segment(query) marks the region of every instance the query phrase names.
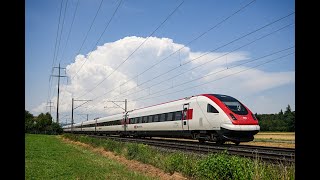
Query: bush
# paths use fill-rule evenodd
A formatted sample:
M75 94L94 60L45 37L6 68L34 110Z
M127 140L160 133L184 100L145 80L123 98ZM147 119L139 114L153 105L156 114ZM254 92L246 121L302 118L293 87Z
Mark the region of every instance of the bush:
M206 158L197 162L196 170L196 174L199 178L204 179L244 179L242 180L252 179L253 174L254 164L251 159L234 156L227 155L227 154L228 153L224 152L222 153L218 153L210 155Z
M135 159L144 163L149 163L152 161L150 161L153 157L152 152L149 146L148 145L132 143L128 143L127 146L127 152L126 156L130 159Z

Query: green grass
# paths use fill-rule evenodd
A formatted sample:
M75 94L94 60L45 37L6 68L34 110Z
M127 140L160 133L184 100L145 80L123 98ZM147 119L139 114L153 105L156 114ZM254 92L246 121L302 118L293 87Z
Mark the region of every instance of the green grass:
M25 175L26 179L69 179L111 179L152 179L151 177L147 177L137 172L129 170L123 165L84 148L64 143L56 136L50 135L44 135L26 134L25 140L26 144L25 155Z
M134 159L157 167L171 174L175 172L181 172L183 175L192 179L257 179L261 180L268 179L295 179L295 165L293 164L285 165L280 163L278 164L268 164L258 159L254 160L247 158L226 154L226 152L213 154L206 156L202 156L194 154L178 152L172 152L155 148L147 145L132 143L119 142L108 139L96 139L88 136L68 134L64 134L63 136L72 140L77 141L91 145L95 147L102 147L106 150L112 151L119 155L123 156L129 159Z

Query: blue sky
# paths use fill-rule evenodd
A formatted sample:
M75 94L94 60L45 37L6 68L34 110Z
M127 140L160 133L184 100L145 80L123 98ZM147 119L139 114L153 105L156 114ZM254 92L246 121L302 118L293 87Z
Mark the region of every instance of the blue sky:
M291 0L257 0L241 11L228 19L195 41L187 45L190 41L220 22L250 2L250 0L220 1L197 1L193 0L185 1L152 36L153 38L146 39L168 16L182 1L178 0L156 0L152 1L142 0L123 0L101 39L97 41L120 1L116 0L104 0L94 23L80 52L81 57L77 54L93 19L98 9L101 0L80 0L67 45L67 35L70 29L73 16L78 0L63 0L63 4L60 28L62 27L62 19L66 1L67 5L57 59L54 66L60 61L62 67L67 67L68 85L65 77L61 81L61 92L60 96L61 116L67 119L71 111L71 97L77 98L94 87L111 73L116 71L95 89L79 99L92 99L103 94L109 89L119 87L119 82L127 80L142 72L153 64L186 45L180 52L180 58L177 53L164 62L122 87L117 93L126 93L125 90L177 66L180 62L185 62L202 54L213 51L206 56L159 78L150 83L163 81L184 71L189 71L176 79L167 82L156 88L151 88L131 96L119 96L119 100L128 99L130 108L136 108L159 103L192 95L206 93L218 93L231 95L241 101L256 113L276 113L281 109L285 109L288 104L295 110L295 55L291 54L283 58L252 69L208 84L197 88L192 88L179 93L164 95L169 93L210 81L206 78L164 92L163 96L139 102L132 101L138 97L150 96L158 90L179 84L180 80L187 81L204 76L222 68L226 68L291 47L295 45L295 14L281 20L248 36L215 51L213 50L261 27L295 11L295 2ZM49 77L51 73L59 19L61 0L26 0L25 13L25 109L34 114L49 111L45 106L48 100L52 100L56 108L57 84L57 78L52 79L52 85L49 85ZM108 109L103 107L110 105L102 102L113 99L112 94L108 94L78 109L78 113L87 114L92 117L121 112L121 109ZM191 70L201 62L205 62L221 54L232 51L232 53L202 67ZM285 26L289 26L238 50L232 50ZM231 69L229 73L235 73L238 67L240 71L262 63L258 61ZM266 61L295 52L293 48L264 60ZM144 43L119 69L114 70L142 43ZM138 86L135 90L143 89L149 86L147 82L144 86ZM224 73L219 73L209 78L219 78ZM96 57L87 57L90 52L97 53ZM80 115L76 117L76 122L84 119ZM77 73L83 63L83 68Z

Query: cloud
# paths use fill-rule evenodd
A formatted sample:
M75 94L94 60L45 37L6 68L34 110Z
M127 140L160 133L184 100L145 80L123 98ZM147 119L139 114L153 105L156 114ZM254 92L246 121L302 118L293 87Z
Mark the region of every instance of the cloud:
M176 99L196 94L220 92L226 94L243 96L258 93L265 90L274 88L285 85L294 83L294 72L268 72L257 69L250 70L224 80L220 80L201 87L188 90L183 92L143 101L131 101L134 99L152 94L161 90L169 89L162 93L171 92L203 83L246 69L248 66L239 66L178 87L175 87L180 84L227 68L247 60L251 59L249 52L239 51L230 53L225 57L217 58L229 52L211 52L201 58L197 58L207 52L192 52L189 47L181 48L185 45L176 43L172 39L164 38L150 37L133 55L132 52L143 43L146 39L142 37L131 36L112 42L106 43L85 55L80 54L76 56L73 63L69 64L66 68L69 79L69 84L64 84L60 85L60 96L59 113L71 113L71 107L72 97L78 100L87 100L94 99L94 101L86 103L74 111L78 112L104 115L118 113L124 111L120 108L110 108L116 106L109 100L116 100L123 101L126 97L129 101L128 106L129 110ZM42 103L37 107L33 109L34 113L44 112L46 103ZM164 61L146 72L144 71L160 61ZM81 105L82 102L75 101L75 107ZM183 66L178 67L185 62L191 62ZM123 103L117 102L118 105L124 107ZM142 91L128 96L129 93ZM50 100L56 102L56 96ZM176 68L175 70L168 72L171 68ZM127 83L119 88L119 86L127 81ZM166 72L164 76L157 77ZM137 78L131 79L139 74ZM154 85L150 88L145 88L152 85ZM127 59L131 54L131 58ZM199 66L204 63L205 65Z

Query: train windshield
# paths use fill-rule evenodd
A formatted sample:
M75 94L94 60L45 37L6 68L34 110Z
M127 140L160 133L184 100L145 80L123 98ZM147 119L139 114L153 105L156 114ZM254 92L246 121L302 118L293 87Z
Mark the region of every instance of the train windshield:
M248 113L247 109L242 105L239 101L232 97L224 95L212 94L214 96L224 103L230 110L236 114L241 115L247 115Z

